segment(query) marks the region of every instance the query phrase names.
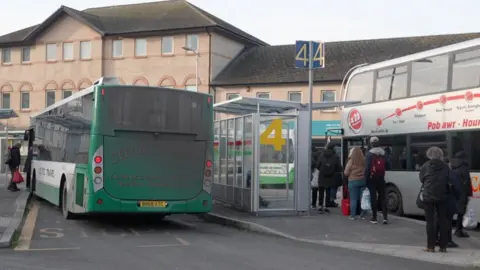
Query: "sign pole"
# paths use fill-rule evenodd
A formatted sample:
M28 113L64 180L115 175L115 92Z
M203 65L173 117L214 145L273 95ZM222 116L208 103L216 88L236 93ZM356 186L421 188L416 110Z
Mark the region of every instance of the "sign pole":
M7 150L9 154L8 146L9 148L9 137L8 122L8 118L6 121L5 132L6 130L6 134ZM9 169L8 165L6 165L6 186L8 190L9 184L8 175ZM9 155L8 153L7 157L8 159L8 155ZM2 154L4 154L3 152Z
M309 185L311 190L312 169L311 170L312 156L312 118L313 120L312 114L312 110L313 88L313 42L309 40L309 44L308 63L309 64L308 71L308 88L309 94L308 113L309 117L308 118L309 125L308 126L308 160L309 168L308 172L309 172L308 176L310 177ZM311 200L311 196L310 194L310 198L309 203ZM310 211L308 211L308 212L310 216Z

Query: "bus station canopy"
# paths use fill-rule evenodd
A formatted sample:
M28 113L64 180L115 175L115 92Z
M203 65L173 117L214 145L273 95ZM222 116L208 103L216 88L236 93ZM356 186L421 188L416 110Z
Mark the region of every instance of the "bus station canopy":
M0 120L4 120L12 118L14 118L18 117L18 114L12 109L0 109Z
M288 101L272 100L260 98L246 97L239 96L230 100L225 101L214 104L214 111L220 113L243 115L254 113L275 113L282 114L289 111L296 110L308 110L308 103L303 103ZM362 103L359 101L340 101L338 102L328 102L312 103L312 110L321 110L330 109L346 105Z

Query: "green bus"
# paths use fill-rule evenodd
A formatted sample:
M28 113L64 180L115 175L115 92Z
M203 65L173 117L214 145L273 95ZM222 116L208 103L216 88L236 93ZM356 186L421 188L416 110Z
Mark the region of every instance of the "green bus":
M29 141L29 146L35 154L30 167L31 190L35 195L60 207L65 218L70 219L79 214L98 213L157 213L162 216L179 213L205 213L211 211L212 203L211 192L213 161L213 100L211 95L201 93L158 87L121 85L115 77L105 77L95 82L93 86L78 92L48 107L31 118L31 126L25 133L25 139Z

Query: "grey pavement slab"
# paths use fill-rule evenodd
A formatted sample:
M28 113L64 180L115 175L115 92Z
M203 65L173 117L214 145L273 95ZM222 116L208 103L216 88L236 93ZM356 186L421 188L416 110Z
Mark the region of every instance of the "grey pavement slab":
M332 247L316 245L250 233L231 228L205 222L194 216L181 215L168 217L163 221L148 218L127 216L121 217L90 218L79 220L63 220L60 211L47 203L42 203L38 212L34 238L39 243L37 247L25 251L7 250L0 251L0 269L22 270L27 269L74 270L95 269L142 270L161 269L194 270L228 269L237 270L270 270L315 269L338 270L353 269L357 270L378 269L389 269L393 270L414 269L430 270L445 269L463 269L458 267L444 266L438 264L386 256ZM54 242L73 246L77 245L78 249L55 249ZM50 233L52 228L63 229L63 236ZM137 231L126 235L119 233L123 229ZM143 245L146 238L157 245ZM81 231L86 231L89 235L82 240ZM42 233L56 237L50 238L40 237ZM101 235L104 230L113 235L105 236ZM177 240L180 244L173 245L171 239Z
M319 215L316 211L311 211L310 216L306 215L298 216L254 216L250 214L240 212L234 209L217 204L214 205L214 213L235 217L259 224L278 231L300 238L315 240L325 240L370 243L397 245L425 245L426 238L425 233L425 225L402 218L401 219L390 216L388 225L378 224L371 224L368 218L364 220L351 220L340 214L339 208L331 208L331 213ZM480 249L480 243L467 239L455 239L463 248Z
M0 248L10 247L13 237L15 233L19 228L21 224L26 207L27 202L29 197L29 192L25 189L25 185L23 183L18 185L21 190L17 192L12 192L7 189L7 184L6 178L4 173L0 177Z
M350 220L339 213L339 209L331 209L333 213L320 215L313 211L309 215L295 216L288 215L280 216L254 216L248 213L238 211L220 204L215 204L213 213L204 217L208 220L249 230L278 236L296 241L320 244L328 246L345 248L380 254L446 264L472 267L480 265L480 242L478 238L474 237L463 239L454 238L461 247L460 249L450 249L447 256L438 254L433 255L422 252L426 242L425 223L391 216L389 225L371 224L366 220Z

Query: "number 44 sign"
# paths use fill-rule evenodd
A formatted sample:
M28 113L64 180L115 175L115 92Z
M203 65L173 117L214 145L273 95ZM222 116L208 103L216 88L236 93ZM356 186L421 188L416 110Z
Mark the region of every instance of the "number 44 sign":
M282 120L280 119L275 119L271 121L271 122L265 130L260 136L260 144L265 145L271 145L273 146L275 151L281 151L283 146L286 144L286 140L282 135Z

